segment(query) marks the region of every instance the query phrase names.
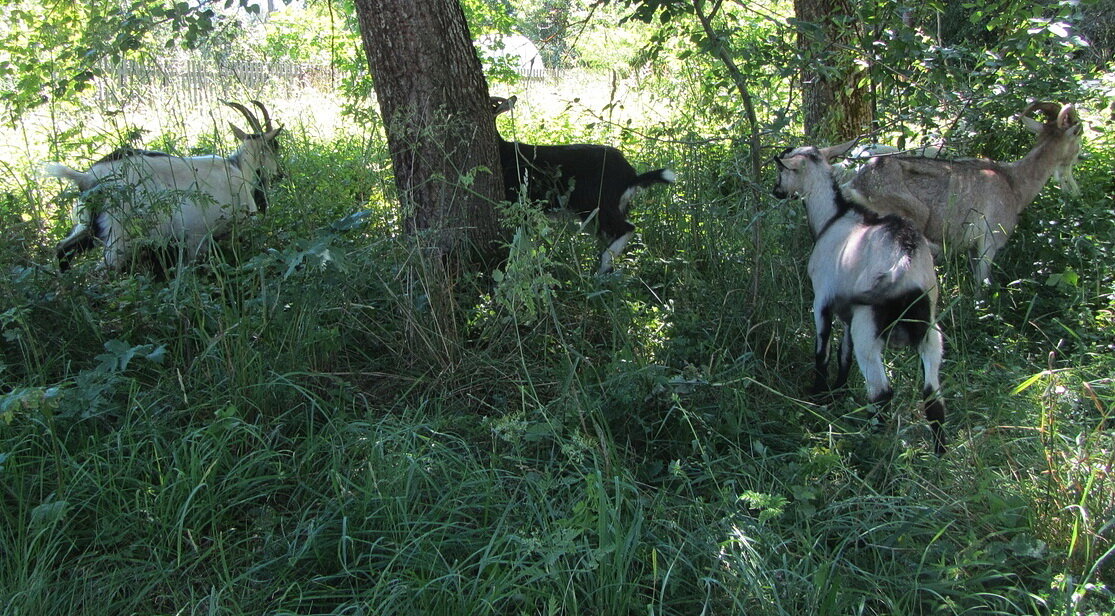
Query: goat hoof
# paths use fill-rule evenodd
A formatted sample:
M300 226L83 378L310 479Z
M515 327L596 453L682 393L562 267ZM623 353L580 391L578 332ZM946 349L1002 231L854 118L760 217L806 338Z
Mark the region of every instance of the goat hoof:
M833 390L829 389L828 386L823 384L819 385L816 384L808 388L807 393L809 398L815 401L825 401L833 399Z
M934 452L937 457L943 457L947 452L947 440L942 434L934 434L932 438L934 446Z

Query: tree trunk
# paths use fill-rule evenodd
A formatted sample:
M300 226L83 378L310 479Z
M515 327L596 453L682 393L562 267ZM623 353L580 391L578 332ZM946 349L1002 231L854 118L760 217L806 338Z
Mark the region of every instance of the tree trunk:
M489 257L495 253L499 226L493 203L504 197L498 153L498 137L490 105L487 85L458 0L355 0L360 29L386 131L407 233L419 238L421 246L432 249L437 256L457 261ZM489 171L476 172L480 166Z
M805 54L806 63L802 73L802 103L806 138L809 143L818 145L843 141L870 132L873 116L866 69L856 63L859 37L855 12L850 0L793 0L797 18L810 26L799 26L799 47Z

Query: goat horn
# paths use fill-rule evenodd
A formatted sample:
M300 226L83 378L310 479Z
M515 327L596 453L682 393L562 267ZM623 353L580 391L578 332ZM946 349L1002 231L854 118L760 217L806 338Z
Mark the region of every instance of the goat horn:
M253 100L250 102L260 109L264 119L263 126L261 132L270 131L272 128L272 122L267 110L264 105L264 104L257 100Z
M1062 110L1060 103L1048 102L1036 102L1031 103L1020 115L1027 116L1032 112L1039 109L1046 117L1050 121L1054 121L1058 119L1058 115Z
M244 106L238 103L227 101L221 101L228 106L242 113L250 125L250 128L260 134L264 132L257 118Z

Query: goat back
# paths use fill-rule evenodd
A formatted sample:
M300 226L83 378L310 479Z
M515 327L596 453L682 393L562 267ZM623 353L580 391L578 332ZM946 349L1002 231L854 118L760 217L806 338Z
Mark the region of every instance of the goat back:
M877 302L880 298L910 289L927 289L935 286L935 275L929 243L905 222L895 217L882 217L873 224L865 224L854 216L844 216L833 223L827 231L818 238L810 257L808 270L816 293L853 303L868 304Z

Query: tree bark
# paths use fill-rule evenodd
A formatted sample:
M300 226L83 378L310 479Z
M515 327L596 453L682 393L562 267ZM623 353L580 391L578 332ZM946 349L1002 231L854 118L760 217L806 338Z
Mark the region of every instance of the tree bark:
M404 231L421 239L419 244L452 261L486 259L495 254L500 229L493 203L503 198L497 134L489 100L488 88L458 0L356 0L355 4L364 50L368 59L385 128L403 213Z
M856 51L860 36L856 26L856 16L850 0L793 0L797 19L810 26L799 25L799 47L805 54L806 64L802 72L802 103L806 138L811 144L836 143L870 132L873 119L873 111L865 66L857 65Z

